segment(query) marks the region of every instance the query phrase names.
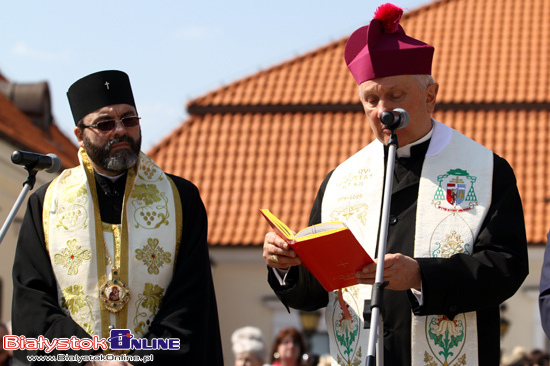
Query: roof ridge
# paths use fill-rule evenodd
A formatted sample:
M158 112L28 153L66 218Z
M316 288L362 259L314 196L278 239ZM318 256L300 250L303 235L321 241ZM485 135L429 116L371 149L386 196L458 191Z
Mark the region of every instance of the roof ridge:
M214 104L221 107L228 104L219 102L226 93L233 91L239 91L255 81L269 77L266 75L276 74L283 70L288 69L295 65L305 62L310 59L319 59L323 53L327 53L334 49L344 48L347 41L352 32L351 30L348 35L339 39L332 41L325 45L314 48L300 55L284 60L273 65L238 79L199 96L193 99L188 100L186 104L187 112L191 114L196 112L200 114L204 106ZM412 18L430 9L445 5L451 2L456 2L462 0L440 0L433 3L429 3L407 12L403 16L404 20Z
M187 108L189 113L189 108L192 108L203 100L208 98L212 98L223 92L233 88L236 88L244 84L260 77L268 73L275 72L286 67L300 62L307 58L311 58L328 51L333 48L338 47L340 43L345 43L349 37L347 36L335 41L331 42L328 44L314 49L303 54L281 62L232 82L200 96L187 102Z
M259 113L300 113L321 112L325 113L336 112L364 112L361 102L356 103L327 103L279 104L275 104L247 105L249 104L204 106L198 105L190 106L188 111L191 115L198 116L202 116L206 114L236 114ZM520 101L510 102L503 101L499 102L439 102L435 105L438 111L466 110L513 110L522 109L527 110L550 111L550 104L546 102L526 101Z

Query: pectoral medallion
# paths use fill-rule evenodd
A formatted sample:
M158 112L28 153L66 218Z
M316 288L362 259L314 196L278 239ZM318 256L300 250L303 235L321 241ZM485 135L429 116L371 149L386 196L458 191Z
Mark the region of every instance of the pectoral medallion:
M128 302L130 298L130 291L126 284L125 284L120 280L117 268L112 271L112 279L107 281L103 284L99 290L99 296L101 301L107 310L113 313L116 313L120 311L125 307Z

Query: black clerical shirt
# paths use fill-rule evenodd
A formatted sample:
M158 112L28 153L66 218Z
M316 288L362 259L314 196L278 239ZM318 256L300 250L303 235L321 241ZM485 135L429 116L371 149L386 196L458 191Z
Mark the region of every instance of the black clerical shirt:
M126 182L127 177L127 173L125 173L114 181L107 177L96 173L95 176L99 207L102 222L113 224L121 224L121 214Z

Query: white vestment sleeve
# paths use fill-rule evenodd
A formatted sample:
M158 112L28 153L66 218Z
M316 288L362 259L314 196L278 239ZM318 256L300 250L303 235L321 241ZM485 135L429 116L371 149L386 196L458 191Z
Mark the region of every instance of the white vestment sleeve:
M272 268L273 272L278 280L280 285L282 286L286 286L286 277L288 273L290 268L286 269Z
M411 289L411 290L413 294L417 299L420 306L424 305L423 304L422 283L421 285L421 290L419 291L415 289Z

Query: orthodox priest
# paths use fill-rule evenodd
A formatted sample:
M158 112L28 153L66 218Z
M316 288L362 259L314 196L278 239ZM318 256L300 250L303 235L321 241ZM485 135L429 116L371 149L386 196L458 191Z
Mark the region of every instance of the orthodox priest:
M13 271L14 290L13 307L13 334L32 339L42 336L50 340L75 337L79 339L98 337L108 339L112 329L128 330L127 337L147 339L146 346L128 351L128 356L146 356L149 364L166 365L223 365L220 331L207 244L207 219L205 209L197 188L185 179L165 173L140 150L141 140L140 120L127 73L109 70L91 74L75 82L68 90L67 94L76 126L74 132L80 146L79 153L80 165L62 172L60 176L31 194L18 241ZM114 350L70 350L14 352L18 364L34 364L27 356L69 354L88 355L100 353L117 354ZM178 339L179 350L153 349L154 339ZM112 365L142 364L134 357L131 361L110 361ZM56 360L49 364L83 364Z
M382 113L401 108L408 112L411 120L406 127L396 130L398 146L393 178L383 281L388 281L382 298L384 365L482 365L499 365L500 342L499 305L516 292L528 273L526 237L522 207L513 170L505 160L469 138L432 118L439 86L430 76L434 47L408 36L399 23L403 10L389 3L378 8L370 24L355 31L346 43L344 59L359 87L359 96L376 139L329 173L321 185L310 216L310 225L322 222L343 221L352 231L369 254L375 258L380 227L387 147L391 132L380 120ZM274 233L267 233L264 241L263 256L268 266L268 281L281 301L288 307L309 311L326 306L326 319L333 365L365 365L370 331L364 328L363 309L366 300L371 298L371 286L375 281L377 260L356 273L359 284L328 293L304 267L295 252Z

